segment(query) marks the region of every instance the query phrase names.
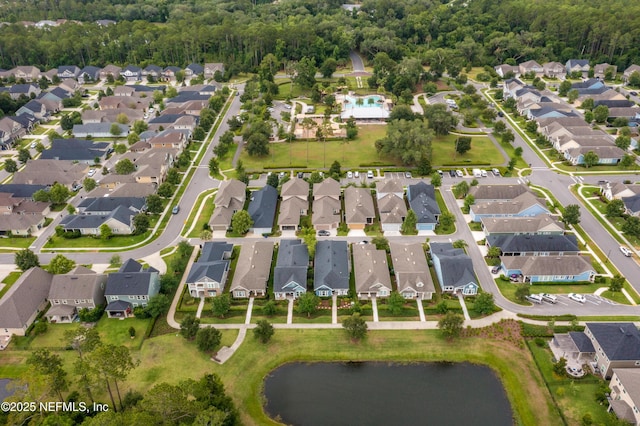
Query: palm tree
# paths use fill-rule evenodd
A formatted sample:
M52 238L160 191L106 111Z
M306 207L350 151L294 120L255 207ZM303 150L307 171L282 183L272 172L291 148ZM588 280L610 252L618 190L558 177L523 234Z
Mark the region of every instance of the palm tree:
M487 252L487 257L492 258L496 258L500 256L501 255L501 251L499 247L495 246L493 246L489 248Z
M356 100L356 105L361 106L364 104L364 101L362 97L358 97Z
M453 242L452 245L455 248L466 249L468 246L467 242L461 239L460 239Z

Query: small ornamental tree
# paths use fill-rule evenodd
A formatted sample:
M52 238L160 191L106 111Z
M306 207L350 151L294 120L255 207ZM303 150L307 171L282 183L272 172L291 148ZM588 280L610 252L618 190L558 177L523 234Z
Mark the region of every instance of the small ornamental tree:
M187 314L183 319L180 325L180 334L187 339L191 340L191 339L195 338L200 325L200 320L192 314Z
M265 344L268 343L271 338L275 333L273 325L266 320L263 319L258 321L256 327L253 331L254 334L254 338L258 339L261 343Z
M453 312L449 311L438 321L438 328L441 330L442 334L450 340L454 338L459 336L463 328L464 318L460 315Z
M316 294L312 292L306 292L300 296L297 302L298 302L297 311L301 314L307 314L307 317L310 318L312 314L316 312L320 302L320 298Z
M345 330L352 341L358 341L362 339L366 336L368 329L366 322L358 313L355 313L351 316L346 318L342 321L342 325Z
M31 268L36 266L40 266L39 260L37 255L32 251L28 249L24 249L15 253L15 264L20 270L25 271Z
M197 331L196 336L196 344L199 350L206 352L211 352L220 344L222 335L220 331L213 327L208 327L204 328L201 328Z
M228 313L230 309L231 303L230 297L228 293L227 293L214 297L212 304L212 311L217 317L223 318Z

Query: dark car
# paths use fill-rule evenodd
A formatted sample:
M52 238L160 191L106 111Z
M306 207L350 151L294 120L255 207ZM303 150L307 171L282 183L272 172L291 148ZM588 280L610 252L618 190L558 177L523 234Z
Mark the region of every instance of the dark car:
M497 265L499 266L495 266L491 269L491 273L493 274L497 274L500 271L501 267L501 266Z
M504 115L505 114L501 111L497 111L499 112L497 113L499 117L503 117Z
M302 172L298 172L297 175L298 178L302 178L304 177L304 173Z
M633 96L637 96L638 94L639 93L635 91L631 91L630 94Z
M449 176L452 177L456 177L456 175L455 170L449 170Z

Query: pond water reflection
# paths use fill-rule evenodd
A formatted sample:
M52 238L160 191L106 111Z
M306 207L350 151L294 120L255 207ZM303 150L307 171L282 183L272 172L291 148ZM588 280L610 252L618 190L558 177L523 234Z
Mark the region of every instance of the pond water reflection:
M377 362L358 363L292 363L284 365L271 372L265 380L264 393L267 401L265 409L268 415L286 424L299 426L378 425L485 425L490 426L513 425L512 411L504 389L496 374L489 367L467 363L436 363L392 364Z

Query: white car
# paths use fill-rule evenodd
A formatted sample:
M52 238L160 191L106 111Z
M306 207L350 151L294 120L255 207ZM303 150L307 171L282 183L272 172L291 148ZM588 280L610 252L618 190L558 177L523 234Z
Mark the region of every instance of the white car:
M88 173L88 177L90 177L94 176L95 172L96 174L96 169L90 169Z
M368 172L367 170L367 178L368 178L372 179L374 176L374 175L373 171L369 170Z
M464 174L462 170L456 170L456 176L461 178L465 175Z
M569 293L568 296L570 299L580 303L585 303L586 301L586 299L584 295L573 293Z
M355 171L354 173L354 177L357 178L361 177L360 176L359 171Z
M347 178L351 179L352 177L353 179L353 173L350 171L348 171L347 174Z
M631 257L632 255L632 254L631 250L624 246L620 246L619 248L623 255L627 257Z

